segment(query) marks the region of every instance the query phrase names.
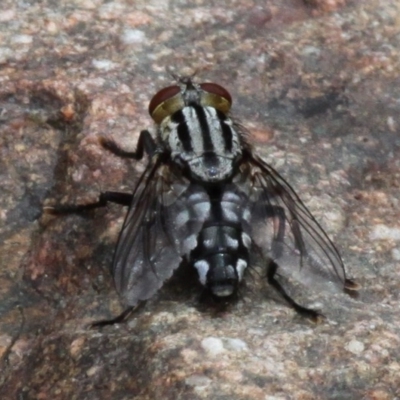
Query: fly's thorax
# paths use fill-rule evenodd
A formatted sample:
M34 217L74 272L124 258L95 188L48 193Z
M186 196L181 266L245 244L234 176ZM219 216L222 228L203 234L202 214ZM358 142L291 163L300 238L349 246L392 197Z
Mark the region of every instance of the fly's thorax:
M161 139L170 150L172 160L176 163L185 167L191 178L205 182L217 182L231 178L235 171L235 167L242 154L242 149L240 136L229 117L212 107L205 107L197 105L190 105L176 112L171 116L164 119L160 126Z

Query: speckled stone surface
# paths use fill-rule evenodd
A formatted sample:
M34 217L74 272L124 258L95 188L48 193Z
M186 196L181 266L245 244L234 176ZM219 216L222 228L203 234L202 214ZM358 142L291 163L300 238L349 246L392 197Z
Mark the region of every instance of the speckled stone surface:
M0 225L0 399L264 399L400 399L400 65L400 5L399 1L358 0L185 1L112 1L93 0L22 2L2 0L0 18ZM134 149L140 130L152 126L146 109L153 93L172 82L168 71L184 74L196 71L200 80L215 81L229 88L234 100L233 112L249 130L258 151L289 180L340 248L349 273L362 287L358 299L294 288L297 300L322 310L328 319L317 326L301 319L285 305L272 299L267 286L260 288L249 278L238 303L219 315L197 307L198 289L178 277L122 325L90 330L88 323L117 315L122 310L109 273L113 250L125 211L114 205L88 216L41 217L42 205L58 202L85 202L95 200L100 190L131 190L143 166L118 159L100 148L97 138L108 134L127 149Z

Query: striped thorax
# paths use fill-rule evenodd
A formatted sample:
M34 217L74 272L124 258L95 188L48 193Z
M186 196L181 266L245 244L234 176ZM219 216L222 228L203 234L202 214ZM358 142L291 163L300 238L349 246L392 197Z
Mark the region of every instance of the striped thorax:
M157 93L150 104L149 111L152 117L159 125L161 141L169 148L172 161L186 169L192 179L204 182L219 182L231 178L234 172L234 167L241 156L242 150L239 133L235 130L231 119L227 115L231 105L231 98L228 92L219 85L212 83L195 84L190 81L184 81L182 86L175 85L164 89Z

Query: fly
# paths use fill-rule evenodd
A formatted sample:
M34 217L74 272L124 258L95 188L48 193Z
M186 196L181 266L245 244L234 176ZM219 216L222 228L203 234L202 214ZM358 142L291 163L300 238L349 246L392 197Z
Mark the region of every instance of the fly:
M124 304L131 308L152 297L172 275L174 271L184 260L197 271L199 281L215 299L228 299L235 295L247 270L256 262L265 269L266 280L296 312L315 320L322 316L317 311L304 307L291 298L277 278L277 273L287 274L310 286L323 289L356 290L358 285L347 278L341 257L333 243L287 182L253 150L247 139L246 131L229 116L232 99L227 90L215 83L194 83L191 78L180 78L177 84L160 90L152 99L149 106L149 112L156 125L156 134L152 135L146 129L140 133L136 151L132 152L125 151L109 138L101 137L100 142L103 147L117 156L139 160L146 154L148 163L132 194L116 192L102 192L97 202L91 204L58 206L46 210L54 214L79 212L105 206L109 201L129 207L116 247L112 269L116 288Z

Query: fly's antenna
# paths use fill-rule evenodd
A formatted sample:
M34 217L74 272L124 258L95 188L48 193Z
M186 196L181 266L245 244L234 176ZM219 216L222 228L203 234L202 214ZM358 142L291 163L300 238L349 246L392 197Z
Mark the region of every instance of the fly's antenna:
M192 81L198 73L198 69L195 69L193 73L187 74L179 74L172 70L172 67L168 67L167 66L166 71L171 77L171 78L179 84L187 85L187 84L192 82Z

